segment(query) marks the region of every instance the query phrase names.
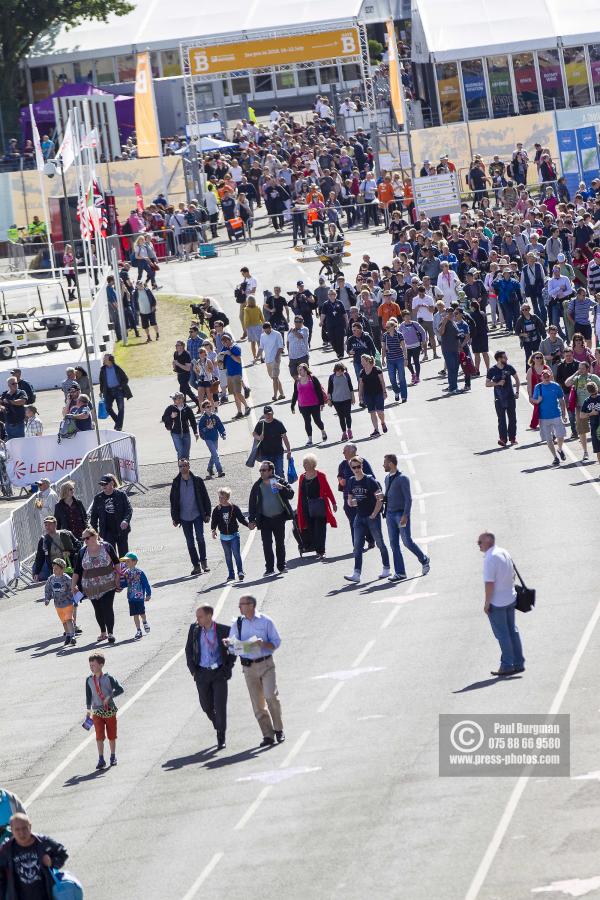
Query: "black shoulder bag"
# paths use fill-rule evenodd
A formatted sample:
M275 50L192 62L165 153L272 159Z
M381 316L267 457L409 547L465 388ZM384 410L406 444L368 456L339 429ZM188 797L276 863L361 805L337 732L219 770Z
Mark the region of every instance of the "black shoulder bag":
M516 609L524 613L531 611L535 605L536 599L536 593L535 589L528 588L525 584L513 561L514 571L520 583L520 584L515 585L516 597Z

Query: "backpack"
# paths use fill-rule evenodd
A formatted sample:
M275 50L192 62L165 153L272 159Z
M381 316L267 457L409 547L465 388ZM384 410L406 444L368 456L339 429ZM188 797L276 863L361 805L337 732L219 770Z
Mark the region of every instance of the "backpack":
M73 418L68 415L64 417L59 426L57 441L60 445L61 440L67 439L73 437L78 431L75 421Z
M60 871L54 868L50 868L49 870L54 883L52 887L52 894L53 900L84 900L84 894L82 885L69 871Z

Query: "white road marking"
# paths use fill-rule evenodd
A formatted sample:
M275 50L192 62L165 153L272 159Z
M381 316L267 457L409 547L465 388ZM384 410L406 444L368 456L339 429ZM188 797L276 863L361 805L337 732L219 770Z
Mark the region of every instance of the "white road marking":
M417 479L415 479L414 486L416 494L416 495L420 495L422 493L422 489L421 482Z
M390 603L399 606L403 605L413 600L427 598L437 596L437 593L423 592L425 593L415 593L410 595L391 597L385 597L380 599L372 600L371 604L381 604Z
M443 534L439 535L430 535L432 536L421 535L418 539L419 543L423 543L427 544L435 541L449 538L455 536L452 534Z
M259 781L270 785L274 785L299 775L323 770L322 767L313 767L301 766L283 769L270 770L257 773L236 779L236 782L242 782Z
M427 534L427 521L424 515L421 521L421 534L424 538Z
M257 797L242 816L235 826L233 830L237 831L242 830L253 815L262 803L265 798L273 789L273 785L269 785L262 789L262 790Z
M530 893L562 893L572 897L581 897L592 892L600 887L600 876L596 876L588 879L574 879L557 882L553 882L549 885L532 889Z
M188 892L184 896L181 900L192 900L196 895L199 889L204 883L218 864L224 855L224 852L218 852L212 857L210 861L200 874Z
M47 777L43 780L28 798L24 802L25 808L29 808L47 789L55 780L80 754L95 737L93 732L84 738ZM119 710L120 718L173 666L184 654L184 647L171 657ZM222 589L214 609L214 618L216 619L222 608L232 588L230 583ZM255 530L249 532L243 548L242 559L246 559L256 534Z
M600 781L600 771L596 770L598 771L593 771L583 775L576 776L572 776L571 780L595 780Z
M579 463L578 470L586 479L591 482L592 486L596 492L600 495L600 484L595 480L596 476L588 472L589 466L582 465L579 457L574 454L570 447L564 443L563 448L566 454L570 457L573 462Z
M363 667L346 670L342 670L334 671L317 676L313 676L312 680L331 679L338 681L348 681L363 674L378 671L382 671L385 667Z
M280 768L284 768L289 765L298 754L311 733L308 730L303 733L287 755L282 763L281 762Z
M439 491L431 492L420 493L419 491L413 495L413 500L423 500L428 497L444 495L446 492Z
M357 721L366 721L385 718L385 716L381 714L375 714L371 715L363 716L357 718Z
M408 470L411 475L414 475L416 471L414 464L411 459L407 459L406 466Z
M332 689L329 694L317 709L317 713L321 713L324 712L342 689L344 685L344 681L339 681Z
M529 779L527 776L521 776L515 785L490 843L487 848L473 879L465 896L465 900L476 900L483 885L509 827L522 795ZM580 662L600 618L600 600L594 610L587 624L566 670L558 690L547 714L554 715L558 713Z
M351 668L357 668L375 644L375 640L370 640L359 654L355 661L351 664Z

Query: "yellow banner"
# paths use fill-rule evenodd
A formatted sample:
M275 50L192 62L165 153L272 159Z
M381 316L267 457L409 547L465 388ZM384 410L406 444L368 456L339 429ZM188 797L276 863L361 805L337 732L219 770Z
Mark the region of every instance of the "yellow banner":
M191 74L196 75L205 75L260 68L277 65L308 62L329 59L360 56L358 30L353 27L316 34L289 36L231 43L206 47L189 48Z
M404 125L404 112L402 100L402 92L401 75L396 35L394 23L392 19L386 21L386 25L388 40L388 58L390 89L390 96L394 113L398 126Z
M155 105L150 55L148 50L137 54L137 63L135 89L135 123L137 139L138 157L156 157L160 155L160 142Z

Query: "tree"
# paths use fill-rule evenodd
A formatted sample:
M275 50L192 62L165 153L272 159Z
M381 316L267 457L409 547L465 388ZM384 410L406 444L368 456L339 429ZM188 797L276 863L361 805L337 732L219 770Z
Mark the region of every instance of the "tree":
M29 54L36 43L47 33L62 26L73 27L86 19L97 20L105 22L110 14L125 15L134 8L127 0L0 0L0 110L7 133L16 133L20 91L20 62Z
M375 65L381 62L382 56L384 50L384 46L378 41L374 39L368 39L368 45L370 62Z

